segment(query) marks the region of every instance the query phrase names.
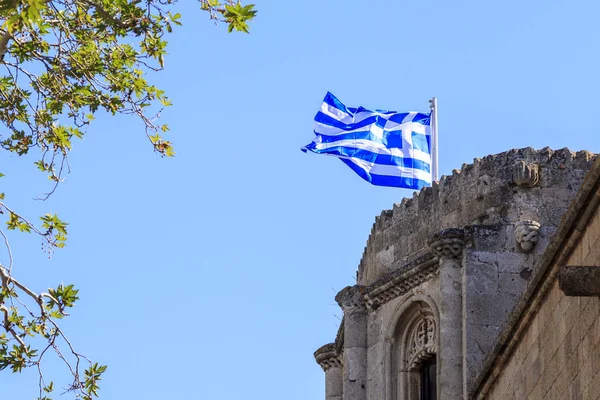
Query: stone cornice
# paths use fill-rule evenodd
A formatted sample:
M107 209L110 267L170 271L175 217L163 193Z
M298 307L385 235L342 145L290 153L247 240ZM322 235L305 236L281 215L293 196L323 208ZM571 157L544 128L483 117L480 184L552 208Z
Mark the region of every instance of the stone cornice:
M366 304L367 309L371 311L388 302L406 293L412 289L433 278L438 274L438 259L443 257L452 258L457 258L461 256L464 246L464 229L450 228L442 231L433 236L430 242L431 252L427 253L380 279L367 287L359 286L347 287L336 296L336 300L344 310L350 307L354 309L362 307L362 302ZM363 293L359 300L355 297Z
M369 310L375 310L381 305L386 303L406 293L415 287L432 278L438 273L438 263L432 253L423 256L379 280L368 287L364 297Z
M343 364L341 354L337 353L335 347L336 347L334 343L330 343L323 346L314 352L314 356L316 361L321 367L325 372L332 368L341 368Z
M464 246L464 230L457 228L450 228L441 231L433 236L428 242L432 252L439 258L459 258L462 254Z

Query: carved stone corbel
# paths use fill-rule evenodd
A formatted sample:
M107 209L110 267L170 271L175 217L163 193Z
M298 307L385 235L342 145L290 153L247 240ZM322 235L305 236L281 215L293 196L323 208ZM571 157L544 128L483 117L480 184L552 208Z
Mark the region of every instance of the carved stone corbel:
M540 224L538 222L530 220L525 220L527 221L522 221L515 224L515 236L518 247L524 251L527 252L531 251L537 242L538 240L538 233L540 228Z
M513 181L517 186L522 187L528 188L536 186L539 182L539 169L538 165L533 163L529 164L523 160L519 160L514 164L513 169Z

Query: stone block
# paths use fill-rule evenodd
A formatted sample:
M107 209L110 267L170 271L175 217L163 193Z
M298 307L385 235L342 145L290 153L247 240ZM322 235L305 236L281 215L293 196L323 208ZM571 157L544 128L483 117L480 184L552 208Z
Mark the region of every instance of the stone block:
M347 400L360 399L365 399L367 391L366 388L366 382L350 381L352 382L344 381L344 388L343 399Z
M568 387L569 382L567 378L568 374L567 370L564 366L560 371L555 381L554 385L555 385L557 389L557 393L564 398L564 395Z
M376 312L369 314L368 318L367 327L367 347L371 347L383 341L382 322L382 318L381 313Z
M559 286L566 296L600 296L600 266L574 266L563 266L560 268L559 279Z
M477 258L477 262L467 262L464 268L464 279L466 282L466 289L467 295L472 293L477 294L484 294L497 293L499 288L498 275L498 267L494 254L490 255L486 255L489 261L483 261L487 258L482 255L481 258Z
M367 316L366 312L361 312L345 313L344 318L344 347L347 348L360 347L365 348L367 345Z
M564 398L575 400L578 400L582 398L582 389L579 380L579 375L577 375L571 382L567 394L569 395Z
M497 280L498 284L498 291L501 293L505 293L511 295L521 295L527 287L527 279L523 278L522 274L508 273L503 272L498 274Z
M481 252L500 252L506 250L507 240L508 240L506 230L503 224L496 224L492 225L480 223L466 226L464 229L467 240L471 242L470 248L472 252L480 253Z
M385 361L385 346L381 343L368 348L367 359L367 380L374 381L383 380L383 368Z
M328 400L341 399L343 391L343 373L342 368L330 368L326 373L326 399Z
M580 314L579 319L580 326L582 337L588 336L588 332L592 327L600 312L600 307L598 304L598 299L594 298L588 300L587 305Z
M366 367L365 363L367 352L366 348L353 347L355 348L345 348L344 351L344 384L348 381L360 381L364 382L365 377Z
M466 297L466 302L465 307L466 313L465 317L468 325L488 325L497 326L502 325L507 321L508 317L513 310L516 304L517 298L516 296L503 293L498 293L494 294L473 294Z
M376 258L375 262L379 264L379 268L383 270L388 269L394 261L394 245L389 245L385 249L378 252L375 257Z
M530 393L530 396L519 397L519 399L524 399L522 400L529 399L540 399L542 398L541 385L539 384L537 384Z
M533 254L510 252L502 252L500 253L496 253L496 259L498 267L499 272L510 273L522 273L524 269L533 269Z

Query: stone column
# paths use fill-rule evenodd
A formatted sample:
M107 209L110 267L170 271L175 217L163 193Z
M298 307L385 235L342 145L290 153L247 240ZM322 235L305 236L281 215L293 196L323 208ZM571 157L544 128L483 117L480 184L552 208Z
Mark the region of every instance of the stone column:
M334 344L330 343L319 348L314 354L316 360L325 373L325 396L326 400L343 400L343 387L342 356L336 353Z
M346 287L337 294L335 299L343 310L344 316L343 376L343 400L366 400L367 353L367 311L364 299L364 286L357 285Z
M447 229L435 235L429 242L432 250L439 260L439 277L441 298L440 303L439 353L437 357L438 369L438 391L440 400L456 400L463 399L463 356L462 323L462 252L464 244L464 233L462 229Z

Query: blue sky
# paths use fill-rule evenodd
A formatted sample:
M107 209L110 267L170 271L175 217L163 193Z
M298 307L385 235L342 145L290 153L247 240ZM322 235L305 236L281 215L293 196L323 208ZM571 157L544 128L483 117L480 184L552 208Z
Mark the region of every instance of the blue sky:
M350 0L256 1L259 13L248 35L226 33L225 26L214 26L192 1L175 6L183 15L184 26L171 35L165 71L153 77L175 103L161 115L169 125L178 156L165 160L153 153L138 121L123 117L100 117L70 155L71 172L56 194L45 203L31 200L49 189L46 177L34 171L33 160L3 154L4 189L11 204L30 217L53 211L71 223L69 245L48 259L37 238L11 234L15 262L13 273L38 291L62 282L77 284L82 300L62 325L80 351L109 367L101 388L101 399L195 399L300 400L324 398L324 375L312 357L313 350L333 340L342 314L332 298L342 287L352 284L374 217L413 192L405 190L370 186L337 159L300 152L300 147L312 141L312 120L326 91L331 91L347 105L403 111L428 111L428 100L435 95L439 100L440 174L446 174L475 158L520 147L585 149L600 153L600 131L593 119L599 107L599 2L590 0L474 1L355 1ZM2 399L28 400L36 396L34 371L19 376L1 372ZM0 262L7 263L7 254L0 253Z

